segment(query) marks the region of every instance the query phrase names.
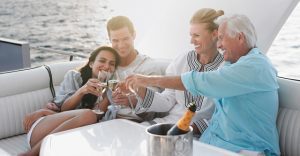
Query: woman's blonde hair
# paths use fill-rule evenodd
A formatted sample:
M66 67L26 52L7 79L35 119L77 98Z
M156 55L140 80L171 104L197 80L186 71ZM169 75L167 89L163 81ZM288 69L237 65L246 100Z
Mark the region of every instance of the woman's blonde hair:
M207 23L207 29L211 31L218 29L218 25L214 22L218 17L224 15L224 11L223 10L219 10L217 11L213 9L209 8L203 8L195 12L190 21L190 24Z

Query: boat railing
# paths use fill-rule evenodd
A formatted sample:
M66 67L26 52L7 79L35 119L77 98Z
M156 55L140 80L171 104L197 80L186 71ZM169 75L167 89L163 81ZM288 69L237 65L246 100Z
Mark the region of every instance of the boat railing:
M33 50L41 52L41 57L43 63L44 57L43 59L42 53L54 53L64 55L69 57L69 61L71 61L76 57L80 58L80 59L84 58L84 59L88 58L88 53L67 51L51 49L51 48L35 46L30 45L28 42L19 41L5 38L0 38L0 72L15 70L26 68L30 68L31 66L31 57L32 51L30 50ZM90 50L85 50L88 51Z
M84 53L78 52L74 52L59 50L52 49L50 48L40 47L30 46L31 49L46 51L48 52L60 54L69 56L69 61L71 61L75 58L73 57L88 58L88 55Z

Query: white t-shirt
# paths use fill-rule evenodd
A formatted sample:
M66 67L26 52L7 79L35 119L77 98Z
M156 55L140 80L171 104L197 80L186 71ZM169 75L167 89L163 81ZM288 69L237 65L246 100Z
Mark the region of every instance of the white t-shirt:
M128 73L138 74L149 75L164 75L167 64L166 63L161 61L162 60L156 60L151 58L147 56L142 54L138 54L133 62L129 64L129 65L125 67L121 67L119 66L116 71L116 75L118 75L121 80L125 79L125 74L122 73L125 71ZM117 113L117 117L129 119L133 119L135 120L142 121L142 119L135 114L132 113L131 108L127 107L120 107ZM155 91L161 92L160 91L162 90L158 88L151 88ZM110 97L109 98L109 99L112 104L112 101Z

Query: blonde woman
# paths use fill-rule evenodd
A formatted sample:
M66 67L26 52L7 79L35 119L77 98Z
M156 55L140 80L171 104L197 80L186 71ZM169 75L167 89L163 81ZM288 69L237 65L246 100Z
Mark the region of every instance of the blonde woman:
M191 43L195 48L179 56L173 60L166 70L166 75L178 75L190 71L196 71L203 72L215 70L219 68L223 61L223 56L218 52L217 48L218 26L213 22L219 17L225 13L221 10L216 11L216 10L208 8L203 8L194 13L190 21L190 29ZM206 97L200 95L196 96L187 91L180 91L172 89L167 89L161 93L157 93L148 88L145 89L139 88L139 93L143 100L143 102L136 105L136 113L153 112L166 112L170 113L166 117L156 118L151 121L145 122L142 124L151 124L167 122L170 123L176 123L184 112L188 103L196 101L197 106L197 114L193 121L192 125L194 129L194 133L199 136L207 127L207 122L211 117L214 110L214 104L212 100ZM139 85L139 81L135 81L138 79L147 83L147 76L136 75L126 80L129 81L133 81L133 84Z

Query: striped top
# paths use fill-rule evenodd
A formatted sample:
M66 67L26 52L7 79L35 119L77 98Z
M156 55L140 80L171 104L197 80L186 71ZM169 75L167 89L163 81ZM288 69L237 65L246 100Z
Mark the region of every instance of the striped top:
M195 100L197 107L197 112L192 122L196 124L201 133L206 129L207 125L207 120L210 120L212 114L214 110L214 105L212 100L208 98L201 96L195 96L188 92L170 89L166 89L162 93L158 93L151 90L152 89L147 88L145 97L142 103L138 103L136 107L136 113L151 112L169 112L166 116L156 118L152 121L150 121L151 124L158 123L176 123L184 113L187 107L186 105L191 102ZM216 70L222 64L223 60L223 56L220 54L217 55L213 62L203 65L197 60L197 53L193 50L186 53L180 55L171 62L166 71L166 75L179 75L185 72L192 71L199 71L203 67L203 71L207 71Z

